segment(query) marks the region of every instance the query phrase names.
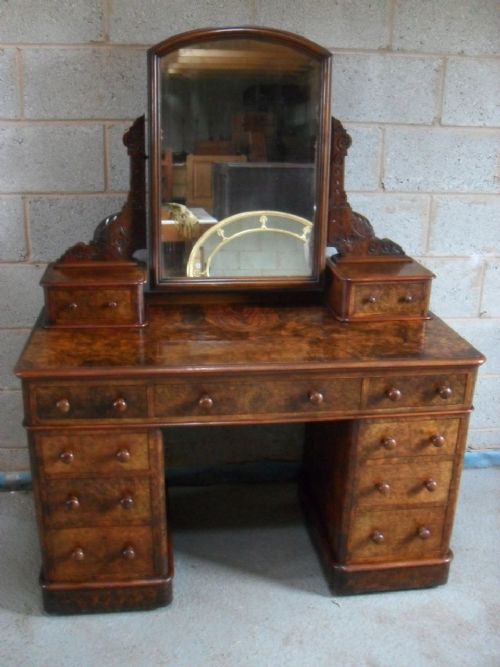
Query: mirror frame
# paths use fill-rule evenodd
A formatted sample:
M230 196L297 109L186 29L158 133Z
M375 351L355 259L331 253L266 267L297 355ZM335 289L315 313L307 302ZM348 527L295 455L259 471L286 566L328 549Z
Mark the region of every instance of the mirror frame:
M157 291L181 292L190 291L275 290L306 290L316 291L322 288L322 281L324 273L328 215L331 121L331 52L313 42L295 34L275 29L256 27L238 27L194 30L171 37L151 48L148 52L149 132L149 215L150 240L149 247L150 257L151 287ZM159 98L160 88L160 61L163 56L182 47L202 42L245 38L276 43L301 51L317 60L320 65L320 99L318 141L318 149L316 157L316 200L317 208L315 224L313 263L311 277L250 277L197 279L182 277L160 280L160 257L161 243L160 239L161 155L160 131L161 127Z

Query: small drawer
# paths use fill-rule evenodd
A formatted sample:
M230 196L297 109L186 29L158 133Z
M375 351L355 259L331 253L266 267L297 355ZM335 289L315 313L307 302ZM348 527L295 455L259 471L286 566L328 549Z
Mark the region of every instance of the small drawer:
M443 504L447 502L453 467L453 461L430 461L422 459L414 459L410 462L401 462L393 458L390 462L366 465L361 468L355 491L356 503L358 507L365 506L385 506L409 504L436 503Z
M36 385L32 391L35 407L35 415L40 422L66 422L74 420L90 419L109 420L127 420L144 418L148 416L146 393L146 388L141 385L95 385L83 383L79 385L74 384Z
M389 258L381 256L353 260L342 258L337 263L327 259L326 268L326 300L338 319L345 321L380 321L403 320L423 320L428 318L428 308L433 274L417 262L407 257Z
M414 318L418 317L422 318L427 315L428 299L428 281L413 281L405 283L380 283L356 284L352 286L350 297L350 309L351 317L357 319L380 317Z
M361 381L356 378L337 378L313 377L309 379L298 378L287 380L263 381L259 379L254 382L236 381L205 381L201 379L193 382L160 384L155 387L154 398L154 413L156 417L178 417L179 421L200 420L209 420L214 416L233 416L235 420L247 418L252 415L267 415L276 416L330 414L359 409L361 390Z
M151 521L151 499L149 478L124 477L126 478L96 479L50 479L45 482L41 491L43 497L44 519L48 528L57 528L147 523Z
M439 375L435 374L410 376L400 375L368 378L365 397L365 407L369 409L388 409L392 410L409 407L427 408L432 407L443 409L464 405L466 400L467 374L452 373Z
M399 561L440 557L442 549L442 537L445 512L445 508L438 507L392 511L388 510L368 511L359 511L354 518L348 541L347 563L369 563Z
M47 530L45 536L45 577L47 581L70 582L78 582L106 580L112 578L120 581L151 576L155 574L153 547L153 537L151 527L136 527L130 528L115 527L97 528L71 528L59 530Z
M149 461L149 437L147 432L116 433L112 431L63 432L57 431L35 433L34 438L36 457L40 461L44 475L76 475L87 473L102 475L115 474L121 474L128 472L148 471L150 466Z
M137 264L127 262L119 263L110 263L97 261L88 263L62 263L49 264L41 280L45 297L45 326L66 328L77 327L141 327L145 325L145 314L143 293L144 285L147 279L145 268Z
M460 418L436 418L438 419L400 420L369 420L361 422L358 434L358 444L360 460L373 459L383 459L404 456L449 456L453 454L457 444L460 422Z
M127 324L132 325L138 321L138 289L126 288L96 289L53 288L47 289L47 310L49 322L54 325L64 325L79 326L87 324L101 325L120 324Z

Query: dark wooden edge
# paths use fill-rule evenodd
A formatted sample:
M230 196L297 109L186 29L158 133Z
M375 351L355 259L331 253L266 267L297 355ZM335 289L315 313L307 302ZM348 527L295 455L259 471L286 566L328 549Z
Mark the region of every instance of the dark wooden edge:
M287 44L292 48L298 48L316 57L323 57L332 55L329 50L310 40L294 33L273 28L257 26L236 26L232 27L204 28L188 31L172 36L150 48L148 52L148 56L152 55L163 56L171 51L183 46L201 41L212 41L224 39L244 38L253 39L260 38L278 43Z
M343 566L332 562L328 577L330 586L333 592L338 595L349 595L386 592L436 587L447 583L452 555L451 550L445 558L418 562L386 564L382 567L371 565L360 567Z
M172 600L172 576L170 575L163 579L157 579L150 581L128 582L120 582L113 584L80 584L55 585L45 583L41 577L40 581L45 611L52 614L79 614L149 610L168 605Z
M255 27L242 27L195 30L172 37L148 50L149 109L150 183L150 205L151 245L150 249L151 283L154 289L165 292L178 291L207 293L207 291L248 290L266 291L271 289L289 291L319 290L322 286L324 263L324 249L326 242L326 224L328 213L328 192L330 155L331 61L330 51L298 35L275 29ZM160 281L161 267L159 229L161 180L160 175L160 135L159 102L158 98L160 58L179 47L198 42L236 38L250 38L277 43L304 51L321 62L320 79L321 83L320 116L318 146L322 147L317 156L317 197L318 207L316 215L318 232L315 236L315 263L311 277L301 278L208 279L198 280L179 278Z
M325 528L322 523L303 479L299 484L299 498L311 541L317 552L324 574L333 593L339 595L347 595L427 588L444 584L448 581L449 568L453 555L450 550L443 558L438 558L416 561L354 565L344 565L335 561L330 544L327 538Z

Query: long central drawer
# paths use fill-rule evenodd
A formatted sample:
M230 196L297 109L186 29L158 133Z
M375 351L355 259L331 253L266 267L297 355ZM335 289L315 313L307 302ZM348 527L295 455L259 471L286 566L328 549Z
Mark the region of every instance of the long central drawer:
M213 416L224 416L237 415L241 417L266 414L294 415L298 413L304 416L318 414L355 411L359 409L361 398L361 378L336 378L315 376L308 379L301 378L245 381L244 376L241 380L207 381L203 380L184 382L172 382L157 384L154 390L153 412L155 417L172 417L189 420L193 418L204 419Z

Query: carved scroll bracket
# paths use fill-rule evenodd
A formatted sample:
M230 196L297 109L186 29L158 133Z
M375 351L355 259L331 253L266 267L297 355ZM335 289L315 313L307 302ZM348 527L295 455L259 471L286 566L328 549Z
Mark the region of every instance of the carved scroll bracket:
M353 211L348 201L344 186L345 174L345 159L351 143L351 138L339 120L332 118L332 127L329 202L327 241L328 246L334 246L340 258L359 258L369 256L373 257L382 256L406 257L402 248L390 239L380 239L376 237L373 227L366 217Z
M96 261L119 262L133 262L133 254L138 250L146 247L146 207L145 184L145 167L147 156L145 152L145 119L141 115L133 124L123 137L123 142L126 147L130 160L130 188L127 200L120 212L109 216L99 223L90 242L77 244L68 249L58 260L56 264L77 264Z

